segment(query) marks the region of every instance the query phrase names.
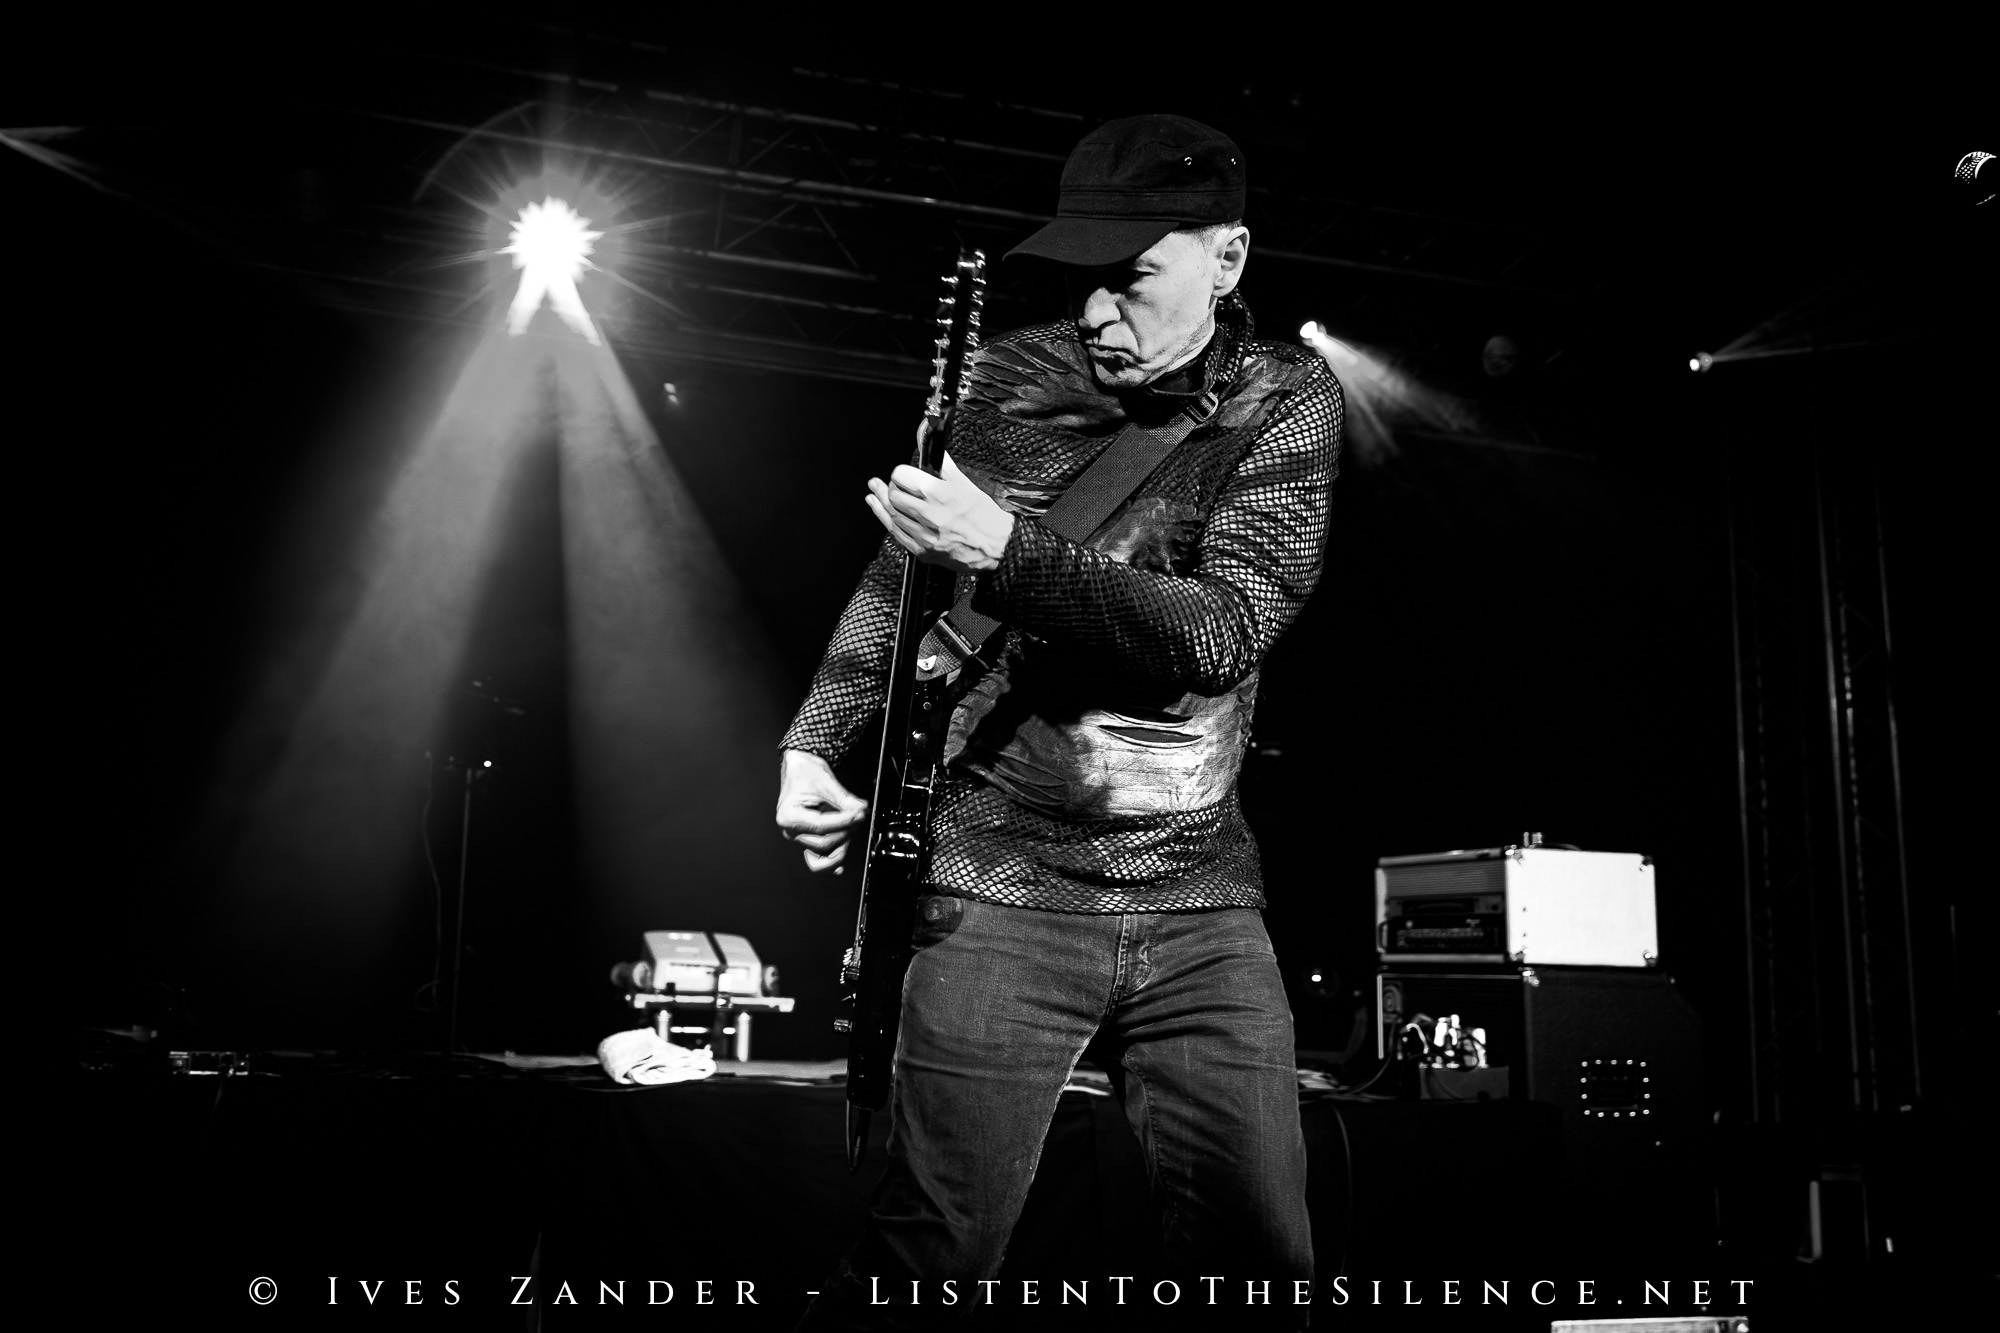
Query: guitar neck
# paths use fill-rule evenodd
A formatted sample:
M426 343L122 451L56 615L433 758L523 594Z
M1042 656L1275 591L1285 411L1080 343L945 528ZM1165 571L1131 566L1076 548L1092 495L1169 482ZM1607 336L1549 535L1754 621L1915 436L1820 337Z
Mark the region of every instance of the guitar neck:
M940 767L948 694L943 679L920 680L916 662L924 634L950 603L953 581L949 573L905 555L854 942L843 967L843 1020L849 1036L848 1102L864 1113L886 1104L899 1019L902 982L910 957L915 905L927 872L929 816ZM945 449L945 421L960 393L966 359L977 344L984 258L976 252L960 259L937 309L937 354L915 464L934 474L941 470ZM860 1140L850 1122L850 1164L859 1164Z

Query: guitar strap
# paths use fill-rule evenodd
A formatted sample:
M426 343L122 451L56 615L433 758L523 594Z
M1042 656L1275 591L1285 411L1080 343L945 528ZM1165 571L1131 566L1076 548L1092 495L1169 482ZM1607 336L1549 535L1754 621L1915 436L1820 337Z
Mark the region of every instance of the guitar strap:
M1168 421L1152 428L1131 422L1057 499L1039 519L1047 528L1072 541L1084 542L1119 508L1193 430L1212 416L1220 403L1218 393L1212 388ZM971 609L973 590L969 589L926 635L918 651L918 680L928 680L953 673L974 658L1001 623Z

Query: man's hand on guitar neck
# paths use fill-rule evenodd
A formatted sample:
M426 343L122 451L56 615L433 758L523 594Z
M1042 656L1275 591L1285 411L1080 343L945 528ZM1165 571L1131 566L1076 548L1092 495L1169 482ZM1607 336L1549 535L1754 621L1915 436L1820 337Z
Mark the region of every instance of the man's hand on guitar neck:
M781 762L781 787L775 819L782 836L801 845L806 866L814 873L838 868L845 857L851 831L865 820L869 803L843 787L823 758L805 751L784 750Z
M920 560L959 572L986 572L997 567L1012 534L1015 519L959 470L947 453L939 477L908 465L896 467L888 483L871 477L866 504L891 537Z

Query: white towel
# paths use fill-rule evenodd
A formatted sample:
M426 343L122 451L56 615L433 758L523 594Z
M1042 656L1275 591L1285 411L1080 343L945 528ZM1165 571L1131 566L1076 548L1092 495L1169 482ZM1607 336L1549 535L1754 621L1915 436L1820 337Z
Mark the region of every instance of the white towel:
M707 1049L695 1050L670 1043L652 1029L639 1029L611 1035L598 1044L598 1059L605 1072L618 1083L663 1084L707 1078L714 1074L716 1066L713 1055Z

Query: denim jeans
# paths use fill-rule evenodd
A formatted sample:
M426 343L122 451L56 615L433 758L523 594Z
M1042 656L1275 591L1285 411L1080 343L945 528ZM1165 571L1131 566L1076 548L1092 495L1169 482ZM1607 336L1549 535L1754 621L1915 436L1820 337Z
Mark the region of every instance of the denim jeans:
M872 1208L869 1232L799 1327L808 1329L929 1327L977 1314L978 1280L995 1277L1033 1177L1060 1092L1089 1043L1116 1055L1112 1078L1143 1149L1171 1275L1195 1298L1201 1276L1226 1275L1232 1287L1230 1325L1244 1323L1243 1280L1268 1280L1272 1306L1290 1306L1294 1281L1312 1278L1312 1258L1290 1013L1261 914L1249 909L1102 916L1059 914L931 895L920 902L915 956L907 976L893 1090L888 1170ZM905 1294L920 1279L926 1304L869 1305L871 1292ZM944 1279L955 1279L959 1305L937 1304ZM1304 1311L1254 1310L1302 1325Z

